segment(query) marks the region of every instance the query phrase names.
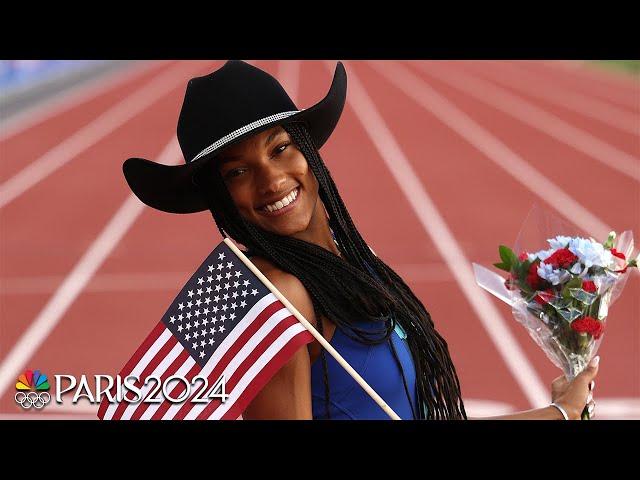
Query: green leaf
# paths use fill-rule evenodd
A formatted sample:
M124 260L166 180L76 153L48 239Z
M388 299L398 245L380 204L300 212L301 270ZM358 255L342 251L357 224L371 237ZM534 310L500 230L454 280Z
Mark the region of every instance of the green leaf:
M509 247L503 245L499 245L499 251L500 257L504 266L508 268L508 271L511 271L518 263L517 257L514 253Z
M493 265L497 268L505 271L510 272L510 270L509 266L503 263L494 263Z

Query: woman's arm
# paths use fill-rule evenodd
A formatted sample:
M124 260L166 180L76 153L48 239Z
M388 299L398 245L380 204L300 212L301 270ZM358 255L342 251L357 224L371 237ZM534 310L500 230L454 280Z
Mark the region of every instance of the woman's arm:
M272 378L254 398L243 414L243 419L312 419L311 382L311 372L309 352L306 346L299 349L292 357ZM274 285L312 325L316 325L315 315L312 300L303 284L294 276L277 268L273 264L259 257L253 257L251 260Z
M552 383L552 401L560 406L567 414L570 420L579 420L585 405L590 404L594 407L592 392L595 385L594 379L598 372L599 364L599 357L595 357L589 365L569 383L563 375L556 378ZM559 409L551 405L544 407L500 416L476 418L468 418L471 420L480 420L484 419L497 420L563 420L564 417ZM591 417L595 416L591 413Z
M552 406L518 412L511 414L489 417L467 418L470 420L564 420L564 417L558 409Z

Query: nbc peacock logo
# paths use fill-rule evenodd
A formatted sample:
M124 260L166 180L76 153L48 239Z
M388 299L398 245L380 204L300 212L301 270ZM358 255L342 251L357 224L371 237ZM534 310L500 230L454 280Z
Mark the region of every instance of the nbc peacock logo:
M44 408L50 401L51 397L48 392L50 386L46 375L39 370L27 370L17 378L15 400L23 409L27 410L31 408L40 409Z

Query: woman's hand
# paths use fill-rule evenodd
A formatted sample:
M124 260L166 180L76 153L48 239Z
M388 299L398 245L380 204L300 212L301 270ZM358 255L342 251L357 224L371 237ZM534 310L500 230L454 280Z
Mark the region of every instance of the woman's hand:
M589 407L589 414L591 418L595 417L595 403L592 392L595 385L594 379L598 371L599 355L590 362L589 366L585 369L570 382L562 375L556 378L552 383L552 401L565 409L569 418L579 420L585 405Z

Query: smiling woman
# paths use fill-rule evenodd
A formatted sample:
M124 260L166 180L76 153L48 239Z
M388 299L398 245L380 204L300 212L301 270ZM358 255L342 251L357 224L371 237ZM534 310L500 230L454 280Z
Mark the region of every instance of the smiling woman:
M403 419L467 419L456 371L445 340L440 336L427 310L399 275L368 247L355 225L318 150L326 142L337 123L346 99L346 72L339 62L328 95L313 107L299 111L274 77L241 61L229 61L218 72L190 80L178 124L178 138L187 164L173 168L142 159L128 159L123 170L132 189L143 202L166 212L183 213L209 210L221 234L238 241L256 266L385 401ZM298 351L257 394L242 416L252 419L386 419L388 415L366 394L316 340ZM589 382L597 370L589 370L570 384L554 384L554 405L502 418L559 418L581 414Z

